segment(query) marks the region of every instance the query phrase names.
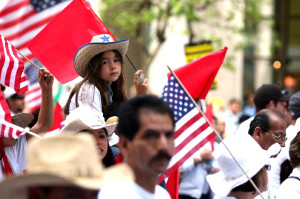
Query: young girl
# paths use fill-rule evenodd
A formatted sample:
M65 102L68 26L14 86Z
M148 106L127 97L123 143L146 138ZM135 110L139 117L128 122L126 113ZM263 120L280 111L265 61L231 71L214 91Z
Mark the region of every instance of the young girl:
M103 112L104 118L107 119L112 116L116 115L119 106L121 102L127 100L124 88L125 84L124 79L123 60L127 51L129 43L128 39L112 42L109 35L99 35L93 37L92 41L80 47L75 56L74 61L75 68L78 73L84 79L75 86L71 92L64 110L65 114L67 115L77 107L84 105L89 105L90 107L98 112ZM142 71L138 70L135 74L134 80L137 93L137 95L145 94L147 91L147 79L141 84L137 82L137 80Z

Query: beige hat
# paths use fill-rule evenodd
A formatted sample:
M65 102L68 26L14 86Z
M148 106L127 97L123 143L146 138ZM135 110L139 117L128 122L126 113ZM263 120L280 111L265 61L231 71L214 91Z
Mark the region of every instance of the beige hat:
M64 125L61 131L74 132L76 133L85 130L89 129L90 130L94 130L104 128L107 130L108 137L110 137L113 133L118 123L118 117L114 116L110 118L105 122L105 120L102 113L98 113L89 106L88 106L82 105L84 106L80 106L75 109L69 114L64 122Z
M127 39L117 41L113 41L113 40L110 35L106 34L102 34L93 37L91 42L84 45L79 48L74 57L74 65L77 72L81 77L84 77L89 69L89 64L93 57L101 53L106 51L115 50L119 51L123 58L125 57L128 48L129 42L129 40Z
M76 186L87 189L94 190L100 190L103 185L112 184L119 182L133 181L133 174L127 165L122 164L105 169L101 165L100 160L93 136L88 134L80 133L73 135L60 135L53 137L40 139L36 138L32 138L28 143L27 162L27 170L26 174L21 175L8 178L0 183L0 198L11 199L26 199L28 194L28 187L41 186Z

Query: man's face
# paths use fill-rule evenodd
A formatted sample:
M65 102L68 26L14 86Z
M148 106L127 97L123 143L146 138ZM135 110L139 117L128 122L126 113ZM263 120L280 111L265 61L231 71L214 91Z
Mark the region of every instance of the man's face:
M280 144L282 146L280 147L285 147L285 142L284 138L286 137L286 124L285 120L276 115L272 114L271 116L270 114L270 128L268 132L264 132L262 135L261 143L261 147L266 150L272 145L276 143L276 142ZM280 136L280 139L276 138L276 137Z
M22 95L18 95L17 97L13 98L12 97L7 99L8 104L11 110L14 114L22 113L22 112L24 109L25 105L24 94L20 94Z
M171 119L168 114L160 114L147 110L142 110L139 117L140 127L137 132L135 136L131 141L125 138L127 145L124 150L122 148L121 150L124 155L126 162L132 167L134 172L137 173L153 175L157 176L166 170L174 149L174 137L173 139L174 129L173 124Z

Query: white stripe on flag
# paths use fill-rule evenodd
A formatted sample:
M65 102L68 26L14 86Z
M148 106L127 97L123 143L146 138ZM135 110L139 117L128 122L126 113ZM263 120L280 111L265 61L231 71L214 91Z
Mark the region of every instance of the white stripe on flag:
M174 156L172 158L169 164L168 168L172 167L172 166L185 156L189 151L197 145L204 139L213 132L213 130L209 125L208 127L192 140L182 149Z

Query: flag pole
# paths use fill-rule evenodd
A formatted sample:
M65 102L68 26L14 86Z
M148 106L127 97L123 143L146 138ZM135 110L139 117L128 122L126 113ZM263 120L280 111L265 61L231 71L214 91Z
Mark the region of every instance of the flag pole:
M176 79L181 86L183 88L185 92L191 100L206 121L216 134L227 150L241 169L242 171L246 176L255 189L263 199L265 199L264 198L261 193L257 186L255 184L252 180L247 174L238 161L231 152L227 146L223 141L222 137L220 135L213 126L202 111L198 105L195 101L191 96L184 86L178 78L172 69L167 65L167 66L169 70Z
M16 52L18 53L28 61L38 69L40 69L40 67L39 67L33 62L24 55L19 51L15 48Z
M26 129L24 129L25 132L33 136L41 139L42 137L41 136Z
M144 81L144 75L143 74L139 74L138 81L138 83L142 84ZM126 57L134 69L136 72L137 70L137 69L127 54L126 53Z

